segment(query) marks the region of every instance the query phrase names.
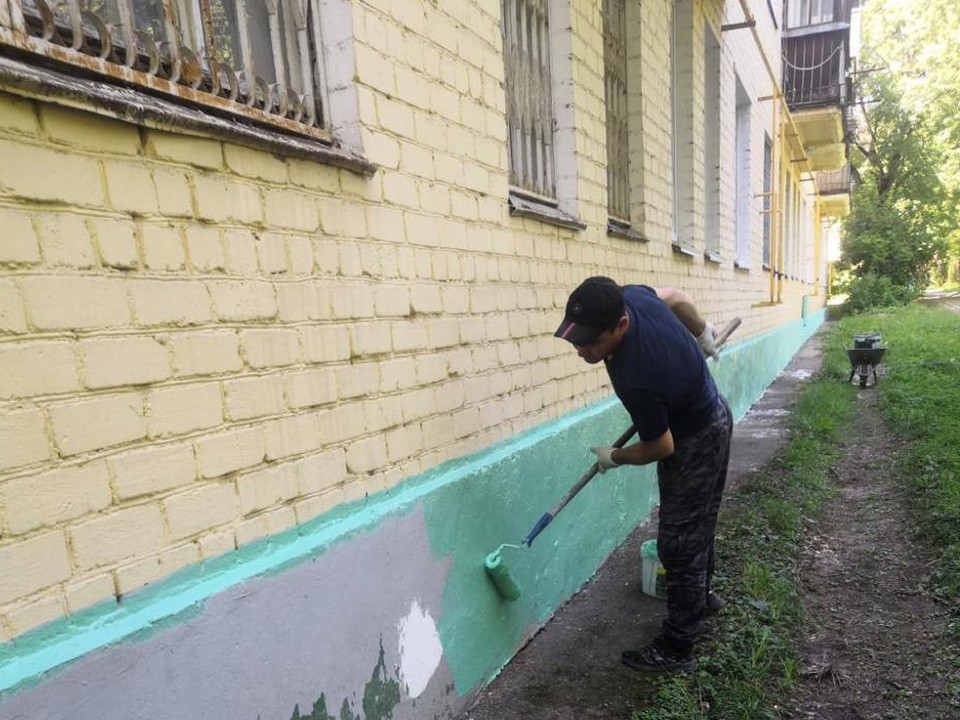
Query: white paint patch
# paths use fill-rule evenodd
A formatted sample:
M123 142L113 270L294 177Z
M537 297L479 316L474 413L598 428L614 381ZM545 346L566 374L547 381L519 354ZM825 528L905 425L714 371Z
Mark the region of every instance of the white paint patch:
M812 372L804 369L798 369L796 370L787 372L783 372L782 375L800 380L805 380L812 376Z
M443 650L434 620L427 611L421 608L417 599L414 599L406 616L400 620L398 627L399 637L400 677L411 698L416 698L423 692L439 665Z

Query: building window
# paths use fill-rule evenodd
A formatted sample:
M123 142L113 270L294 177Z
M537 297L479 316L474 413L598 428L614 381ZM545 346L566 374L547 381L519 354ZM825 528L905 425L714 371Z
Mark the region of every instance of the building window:
M705 256L719 262L721 249L720 234L720 157L721 131L720 114L721 92L721 51L719 42L709 26L705 26L703 37L704 44L703 77L704 103L703 115L704 123L703 181L704 246Z
M763 180L763 234L762 259L763 267L769 268L771 264L771 224L772 202L772 175L773 171L772 144L770 137L766 135L764 145Z
M553 150L552 96L549 43L549 20L546 0L503 0L503 29L506 70L507 113L509 126L508 143L510 158L510 181L513 186L546 198L556 198Z
M787 28L795 28L832 22L834 18L834 0L787 0Z
M576 228L584 227L577 217L576 202L575 130L572 89L572 33L568 2L561 0L502 0L502 29L505 69L505 83L511 211Z
M692 90L693 60L692 40L693 36L693 4L691 0L678 0L672 4L670 44L671 78L673 204L673 248L688 255L693 253L695 222L693 187L694 165L693 140L693 94Z
M628 92L627 75L627 39L626 0L604 0L603 5L607 159L608 214L613 219L629 225L631 216L630 209L630 154L627 103Z
M320 14L326 10L320 0L72 0L52 5L45 0L9 0L9 8L0 12L0 45L41 56L60 65L77 67L107 79L200 106L213 114L239 117L257 124L329 142L331 135Z
M745 268L750 266L750 247L752 192L751 187L751 145L750 141L752 104L749 96L738 77L736 81L735 153L735 170L734 174L735 192L735 263L738 267Z

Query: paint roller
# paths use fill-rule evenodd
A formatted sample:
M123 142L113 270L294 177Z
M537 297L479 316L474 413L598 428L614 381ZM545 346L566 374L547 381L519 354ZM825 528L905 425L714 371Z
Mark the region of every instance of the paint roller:
M556 516L595 476L599 471L599 465L595 462L568 491L553 508L544 514L535 524L520 545L508 543L501 544L497 549L487 555L484 562L485 571L493 583L498 593L504 600L515 601L520 595L520 589L503 560L502 553L506 548L520 549L529 548L533 541L550 523ZM730 321L716 339L716 348L721 347L741 323L741 319L737 317ZM636 427L632 425L611 445L616 448L620 448L628 442L636 432Z
M484 565L487 573L496 587L499 594L506 600L516 600L520 595L519 587L511 576L502 559L502 551L506 548L522 549L530 546L535 538L542 532L557 515L599 471L599 465L595 462L568 491L552 509L542 515L524 539L520 545L505 543L501 545L494 551L486 556ZM620 448L636 433L636 427L632 425L613 443L613 447Z

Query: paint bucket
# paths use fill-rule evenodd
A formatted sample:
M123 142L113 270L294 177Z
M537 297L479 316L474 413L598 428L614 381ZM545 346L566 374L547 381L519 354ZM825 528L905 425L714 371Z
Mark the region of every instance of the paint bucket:
M657 551L657 542L654 538L641 544L641 579L642 589L645 594L661 599L666 599L666 572L659 559Z

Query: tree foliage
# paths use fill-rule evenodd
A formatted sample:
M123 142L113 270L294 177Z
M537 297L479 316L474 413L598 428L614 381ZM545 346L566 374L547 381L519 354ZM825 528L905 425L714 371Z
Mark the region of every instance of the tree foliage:
M920 4L907 0L870 0L864 12L864 50L860 66L868 70L859 77L858 90L863 121L853 140L853 164L858 182L853 199L853 209L845 224L841 267L850 271L858 298L869 307L871 295L878 305L916 295L925 288L932 271L956 270L960 251L960 96L960 4L953 0L928 0Z
M901 103L897 88L885 74L875 74L865 81L861 92L872 101L867 109L863 130L854 143L857 151L854 160L859 182L854 195L854 208L846 223L842 260L857 276L870 274L889 278L895 285L922 289L934 261L944 249L941 232L943 219L944 188L937 172L938 160L936 143L932 142L923 119L908 112Z

